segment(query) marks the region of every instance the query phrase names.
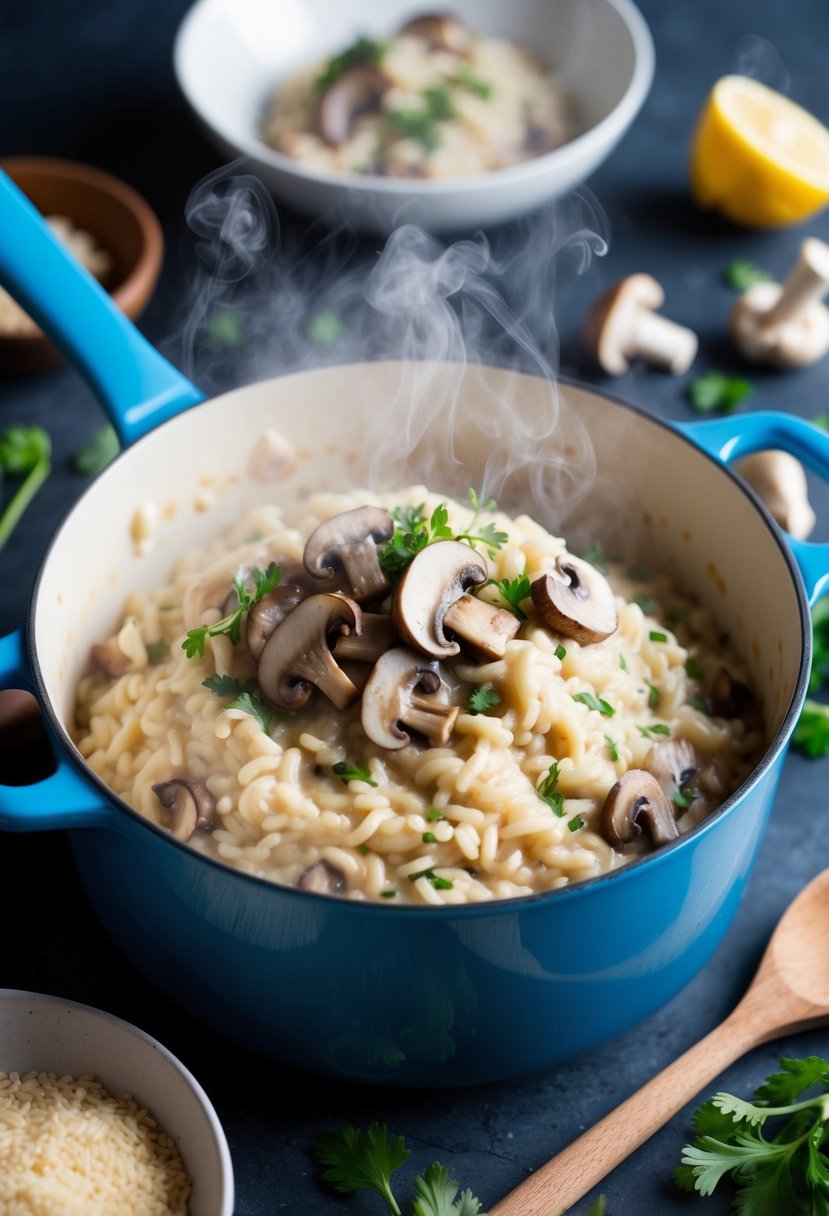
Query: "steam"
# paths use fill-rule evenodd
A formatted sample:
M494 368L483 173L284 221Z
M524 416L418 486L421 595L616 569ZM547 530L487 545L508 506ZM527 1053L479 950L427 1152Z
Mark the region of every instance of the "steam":
M791 86L791 77L777 50L771 42L757 35L749 35L740 39L736 48L736 71L740 74L756 80L781 93L788 94Z
M410 224L395 230L378 253L377 244L346 231L313 230L301 238L283 236L272 198L259 180L231 165L210 175L192 191L185 216L195 239L195 269L186 318L171 354L207 393L322 364L384 360L415 361L401 373L395 397L378 404L371 429L371 456L364 474L370 485L408 484L415 476L441 492L462 492L471 482L466 470L470 442L486 444L484 483L475 487L505 507L510 479L521 471L525 507L528 487L534 515L549 526L559 526L577 507L596 475L592 445L584 428L569 426L565 444L558 435L559 403L556 375L559 351L555 317L556 300L570 280L584 273L608 248L605 216L587 192L572 195L522 223L519 232L490 241L481 234L448 245ZM542 377L543 394L522 392L520 377L505 377L496 394L483 376L472 407L468 382L481 362ZM429 467L441 466L440 484L434 484ZM455 470L454 485L446 485L446 468Z

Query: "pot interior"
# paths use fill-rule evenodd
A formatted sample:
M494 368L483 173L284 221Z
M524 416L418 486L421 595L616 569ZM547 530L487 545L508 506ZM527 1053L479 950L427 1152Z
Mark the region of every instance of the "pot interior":
M416 363L373 363L306 371L240 389L205 403L160 427L128 450L95 481L64 522L46 560L36 593L33 634L44 689L60 722L69 721L77 681L88 662L91 645L111 635L130 591L160 585L179 557L205 546L251 506L272 501L297 509L311 492L367 486L378 491L419 482L439 493L465 499L468 486L493 496L510 515L525 511L576 548L598 539L606 550L671 574L678 589L704 602L745 662L762 700L767 740L773 739L791 705L803 659L802 610L792 565L780 538L735 479L669 427L586 389L492 367Z

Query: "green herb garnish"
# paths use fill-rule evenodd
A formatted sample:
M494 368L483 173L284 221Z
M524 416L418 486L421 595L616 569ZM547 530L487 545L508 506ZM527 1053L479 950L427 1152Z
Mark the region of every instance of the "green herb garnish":
M51 472L51 442L48 433L39 426L28 427L15 424L7 428L0 436L0 473L24 479L0 514L0 550L5 545L28 506Z
M565 648L562 644L558 644L554 652L556 657L562 662L566 656L567 652Z
M408 876L411 882L423 877L427 878L435 889L442 890L453 889L453 882L435 874L431 867Z
M655 710L659 705L661 701L661 693L658 687L651 682L646 680L645 682L648 688L648 707Z
M557 761L553 761L550 766L547 775L542 782L536 789L537 796L547 804L556 816L564 817L564 795L557 788L559 777L559 770Z
M812 417L811 421L813 425L824 431L829 432L829 413L821 413Z
M647 615L653 614L656 607L655 601L649 596L642 594L631 597L631 602L639 606L642 612Z
M620 655L619 664L621 669L626 672L629 672L629 667L624 655Z
M384 899L390 899L396 897L397 893L398 893L396 889L388 889L390 890L385 890L380 893L380 897Z
M219 697L230 698L224 708L239 709L257 719L265 733L269 733L275 719L288 717L265 700L255 680L248 680L243 683L226 674L220 675L216 674L202 681L202 685Z
M691 804L696 796L695 791L686 787L676 791L673 797L673 803L679 809L687 809Z
M345 761L341 761L332 765L332 772L339 777L343 784L347 784L352 781L361 781L376 788L377 782L371 779L369 765L365 762L359 762L353 765Z
M529 577L524 573L513 579L504 578L500 580L490 579L487 584L496 587L500 596L504 601L505 608L516 616L519 621L527 620L527 614L520 606L523 601L530 597L531 591L531 585Z
M665 724L658 723L646 726L637 725L637 729L642 736L646 738L653 736L663 736L668 737L671 733L670 728Z
M165 639L161 638L146 644L146 650L148 661L151 666L155 666L161 664L169 655L169 644Z
M388 48L389 43L360 36L354 43L341 53L329 59L320 75L315 79L315 88L320 92L325 92L348 68L358 63L380 63Z
M608 735L604 733L604 738L606 742L611 761L615 763L618 759L618 749L614 740Z
M423 832L422 835L422 842L432 844L437 843L437 838L434 833L430 832Z
M710 716L712 711L712 707L710 701L703 697L695 694L690 698L688 703L699 712L703 713Z
M683 1150L682 1163L673 1174L679 1188L708 1197L729 1174L738 1188L734 1200L736 1209L745 1216L795 1216L800 1213L823 1214L829 1210L829 1162L825 1150L829 1136L829 1063L818 1056L780 1060L781 1071L773 1074L755 1092L750 1102L721 1091L700 1106L692 1117L696 1138ZM801 1096L817 1087L821 1092L810 1098ZM774 1130L767 1132L766 1125L771 1120Z
M808 692L812 694L818 692L829 678L829 598L824 598L816 604L812 611L812 628L813 648L812 667L810 675Z
M422 95L426 103L427 110L431 117L437 121L448 121L455 117L455 113L451 100L450 91L446 85L437 85L428 87L422 90Z
M438 124L455 118L455 113L448 88L444 85L426 87L421 93L424 103L423 108L388 111L386 119L398 135L416 140L428 151L432 151L439 146L440 140Z
M445 819L445 814L437 808L431 808L426 813L427 820L434 822L438 822Z
M493 86L477 75L469 64L461 64L457 70L456 77L458 83L483 100L489 100L493 92Z
M583 704L590 709L598 712L604 716L611 717L615 715L615 710L606 700L597 697L592 693L585 691L573 695L574 700Z
M394 533L387 544L380 550L379 561L382 569L393 581L397 580L405 569L419 552L430 544L440 540L453 539L469 544L472 548L481 543L491 556L509 540L507 534L497 530L494 523L477 528L477 522L481 511L495 511L496 504L491 499L481 506L475 491L470 488L467 495L475 513L466 532L454 534L448 523L448 511L446 503L440 503L433 511L428 519L424 516L425 505L395 508L391 512L395 525Z
M321 311L312 315L309 319L306 332L309 339L314 343L320 346L329 347L335 346L342 338L344 331L344 325L342 319L335 313L331 311Z
M567 827L570 832L574 832L581 829L585 826L585 822L581 815L576 814L572 819L568 821Z
M656 643L668 643L668 635L661 631L653 630L649 632L649 640Z
M793 745L811 759L823 758L829 754L829 706L807 697L804 703L799 720L793 734Z
M243 615L279 584L282 572L275 562L271 562L265 572L255 567L249 574L253 584L253 592L248 591L244 574L241 568L237 571L233 581L237 596L238 606L235 610L211 626L199 627L189 630L182 645L188 658L204 658L207 637L227 635L235 646L239 642Z
M740 377L733 377L717 371L711 371L693 379L688 386L688 395L692 405L696 412L705 414L715 412L727 414L733 412L737 407L753 390L752 382Z
M703 671L697 659L690 655L686 660L685 665L685 670L688 677L692 679L699 680L703 679Z
M481 503L476 491L471 487L467 491L468 498L474 513L466 531L456 534L455 539L468 544L474 549L480 544L485 548L491 557L507 543L509 538L505 532L498 530L495 524L491 523L481 527L477 525L481 513L494 513L497 509L497 505L494 499L489 499Z
M212 314L207 326L207 338L213 345L221 347L234 348L242 346L244 342L244 330L242 320L238 313L226 310L221 310Z
M601 573L607 573L607 560L601 542L595 541L590 544L583 549L574 551L576 556L592 565Z
M72 461L74 470L84 476L93 477L105 468L120 451L120 443L114 428L110 423L106 423L97 429L86 443L77 450Z
M740 293L744 292L755 283L773 281L775 277L748 259L736 259L723 271L723 278L727 285Z
M689 610L687 606L681 605L670 609L666 614L666 620L670 627L674 628L688 618Z
M465 707L467 712L473 715L484 714L497 707L501 702L501 697L495 689L485 686L476 686L468 698Z

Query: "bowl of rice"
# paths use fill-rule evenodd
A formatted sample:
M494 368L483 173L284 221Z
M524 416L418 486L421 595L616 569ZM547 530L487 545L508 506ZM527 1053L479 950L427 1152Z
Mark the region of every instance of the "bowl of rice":
M575 187L601 164L631 124L650 87L654 63L653 45L645 22L630 0L523 0L507 7L490 0L459 0L448 14L414 10L407 0L341 6L329 0L312 5L295 0L276 9L263 0L238 5L227 0L198 0L183 22L176 41L174 66L187 101L225 154L244 157L282 201L330 220L384 233L408 221L435 232L500 223L538 207Z
M57 997L10 989L0 990L0 1210L8 1216L89 1216L106 1212L106 1216L230 1216L233 1209L233 1173L228 1147L216 1113L199 1082L163 1045L133 1025L100 1010Z
M54 234L84 268L104 286L120 309L133 321L142 314L154 291L163 261L163 238L160 224L147 202L130 185L95 167L58 158L17 156L0 159L0 164L44 216ZM0 289L0 365L7 374L24 374L54 365L61 357L31 317L4 290Z

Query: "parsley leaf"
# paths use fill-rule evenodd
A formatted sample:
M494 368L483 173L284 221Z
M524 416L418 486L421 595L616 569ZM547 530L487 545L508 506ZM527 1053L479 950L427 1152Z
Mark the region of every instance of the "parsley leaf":
M308 321L306 333L309 339L314 343L321 346L330 347L337 345L343 336L344 330L344 324L339 315L331 311L321 311L312 315Z
M415 1177L414 1182L416 1197L412 1206L412 1216L477 1216L481 1208L481 1204L467 1188L456 1203L455 1198L459 1189L459 1183L455 1180L451 1179L447 1168L435 1161L422 1174Z
M467 712L473 715L484 714L497 707L501 702L501 698L498 692L493 688L480 685L475 687L467 700L465 708Z
M611 761L615 763L618 759L618 748L616 742L608 735L604 733L604 738L607 745L609 754Z
M808 757L814 759L826 757L829 753L829 706L808 698L804 702L799 720L793 734L793 745Z
M357 63L380 63L388 48L388 43L363 36L359 36L354 43L341 53L328 60L322 72L315 80L315 87L320 93L324 92L349 68Z
M688 394L692 405L696 412L705 414L714 412L731 413L753 391L751 382L743 378L729 376L723 373L712 370L693 379L688 386Z
M723 271L723 278L727 285L740 293L744 292L753 285L760 282L774 281L774 276L748 259L736 259Z
M269 733L275 718L283 718L288 716L277 710L266 701L255 680L248 680L243 683L226 674L222 675L216 674L202 681L202 685L218 696L228 698L225 708L239 709L257 719L265 733Z
M649 690L648 695L648 705L650 709L657 709L661 701L661 693L658 687L651 682L646 680L645 682Z
M489 499L481 503L475 490L471 486L468 490L468 497L474 513L466 531L457 534L455 539L469 544L472 548L476 548L476 542L481 543L488 552L490 557L507 543L509 538L507 534L497 529L494 522L478 528L478 521L481 514L494 512L497 508L495 500Z
M557 658L561 661L563 661L567 653L566 648L562 644L558 644L554 653Z
M654 736L662 736L669 737L671 733L670 727L662 723L657 723L645 726L637 725L637 729L644 738L648 738Z
M458 83L483 100L489 100L493 93L493 86L478 76L470 65L462 63L457 69L456 78Z
M691 804L696 796L694 790L690 788L684 787L675 792L672 800L675 807L682 810L687 809Z
M239 313L228 310L218 310L211 315L206 330L208 340L213 346L232 348L243 346L245 340L244 329L242 319Z
M432 151L439 146L440 142L438 123L448 121L455 117L455 112L447 85L438 85L425 88L421 93L424 103L423 108L398 109L387 112L387 120L397 134L417 140L428 151Z
M391 1177L410 1155L401 1136L390 1139L388 1127L372 1121L367 1131L361 1131L350 1125L344 1125L336 1134L325 1132L318 1137L314 1150L316 1158L327 1168L321 1176L343 1195L361 1189L374 1190L384 1198L390 1216L402 1216L391 1189Z
M686 659L685 666L685 670L688 677L692 679L699 680L703 679L703 672L699 662L694 656L690 656Z
M573 695L574 700L585 705L590 709L598 712L604 716L609 717L613 717L616 711L606 700L597 697L592 693L585 691Z
M254 586L252 594L247 588L241 567L234 576L234 584L237 594L238 606L235 610L211 626L198 627L188 631L182 646L188 658L204 658L206 638L222 635L228 635L235 646L239 642L241 630L241 623L244 612L250 609L279 584L282 572L275 562L271 562L266 571L256 568L252 570L250 576Z
M653 613L656 607L655 602L651 597L643 594L640 594L635 596L631 597L631 602L639 606L642 612L647 615Z
M110 423L106 423L97 429L87 441L76 452L72 461L75 471L85 476L91 477L102 471L120 451L120 444L114 428Z
M0 550L4 546L28 506L51 472L51 443L48 432L37 426L10 425L0 436L0 472L24 479L0 515Z
M524 573L513 579L505 578L499 580L489 579L487 585L495 586L504 602L505 608L516 616L519 621L527 620L527 614L520 606L523 600L529 598L531 591L531 585L529 577Z
M576 814L571 820L569 820L567 825L568 829L571 833L579 830L585 826L585 822L581 815Z
M535 789L539 798L546 803L557 817L564 817L564 794L557 790L559 776L558 761L553 761L550 766L547 775L541 784Z
M607 573L608 568L607 561L601 541L594 541L583 549L574 551L576 556L592 565L601 573Z
M165 661L169 654L169 644L164 638L160 638L147 644L146 649L148 661L151 666L155 666L160 664Z
M435 889L440 890L446 890L453 889L453 882L435 874L431 868L428 868L410 875L409 880L413 882L420 878L427 878Z
M369 765L365 762L358 762L352 765L345 761L341 761L332 765L332 771L339 777L343 784L347 784L351 781L362 781L371 786L376 787L378 783L371 779Z
M655 630L651 630L649 633L649 640L656 643L668 643L668 635L661 631Z
M448 523L448 510L445 502L438 505L427 520L425 513L425 503L414 507L398 507L390 512L395 523L395 530L388 542L379 553L380 566L392 581L396 581L418 553L430 544L440 540L453 539L466 543L475 548L477 543L482 543L491 555L509 541L507 534L497 530L494 524L489 524L476 530L478 517L482 511L495 511L496 505L492 499L481 505L475 490L469 489L468 496L475 513L466 532L454 534Z

